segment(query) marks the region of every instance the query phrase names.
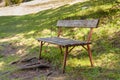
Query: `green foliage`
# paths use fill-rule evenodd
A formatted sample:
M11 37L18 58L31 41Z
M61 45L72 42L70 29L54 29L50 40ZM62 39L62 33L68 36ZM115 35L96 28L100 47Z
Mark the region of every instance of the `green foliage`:
M11 0L12 4L18 4L22 2L24 0Z
M5 0L5 5L7 6L17 4L19 4L25 1L32 1L30 0Z

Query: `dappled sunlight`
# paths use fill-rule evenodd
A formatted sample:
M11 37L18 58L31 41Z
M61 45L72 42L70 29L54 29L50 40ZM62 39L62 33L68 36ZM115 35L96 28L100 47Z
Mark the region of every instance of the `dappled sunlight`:
M23 38L23 33L19 34L17 34L13 36L2 38L0 40L1 44L3 42L10 42L16 40L20 40L18 39Z
M41 33L41 35L50 35L51 33L52 32L48 29L44 29Z
M21 57L27 54L28 53L27 50L26 50L29 45L28 42L28 41L25 37L24 39L24 34L17 34L9 38L4 38L0 40L0 44L2 45L0 45L2 49L1 50L0 52L4 55L6 56L11 55L12 56L19 55ZM29 32L29 34L30 34L30 33ZM30 45L31 45L31 44L30 43ZM28 44L28 45L27 45L27 44Z
M18 60L20 57L18 55L10 55L2 58L0 58L0 72L3 72L3 74L4 74L4 72L8 72L15 69L16 67L12 65L10 65L11 62ZM0 75L1 77L2 75ZM4 75L3 76L4 76Z
M9 42L9 41L18 39L18 37L16 36L9 38L4 38L0 40L1 44L3 42Z
M69 55L67 59L66 74L73 71L73 76L77 77L82 75L85 78L82 80L90 80L88 79L94 80L92 79L99 80L107 80L112 79L117 80L120 67L120 58L119 54L120 50L120 27L119 10L113 7L117 5L117 0L87 0L87 1L74 4L73 4L71 0L71 4L67 3L69 4L56 8L54 8L42 11L36 14L32 14L24 16L18 17L13 16L9 17L1 17L0 24L0 52L5 54L6 52L7 56L0 57L1 60L0 65L0 71L3 67L5 72L6 68L9 71L11 67L7 66L6 64L19 59L20 58L24 58L25 56L30 57L37 56L38 58L40 43L35 38L56 36L57 34L57 28L56 24L58 20L65 19L73 20L74 19L87 19L100 18L100 23L98 28L94 30L93 34L92 39L93 44L91 45L92 51L93 61L95 66L91 67L88 54L87 53L82 47L76 47ZM42 57L45 59L49 60L56 69L62 68L63 54L60 54L60 52L59 48L55 45L50 44L45 44L43 48L43 52ZM74 38L76 39L83 40L88 37L85 35L88 33L88 29L78 29L70 30L66 29L65 32L63 28L63 36L70 36L70 38ZM59 76L55 79L64 79L64 77L60 76ZM114 77L113 74L117 75L117 77ZM74 34L70 33L74 31ZM6 65L5 68L4 67L4 65ZM76 79L72 79L70 80L74 80ZM71 77L71 73L70 74Z
M102 13L107 15L108 13L109 15L109 12L112 6L111 4L107 5L100 5L93 7L95 6L88 5L90 6L85 6L81 7L81 11L80 8L78 14L77 12L78 16L82 11L82 13L81 17L86 18L91 18L91 16L93 16L92 19L94 17L98 17L99 18L101 16L102 17L104 15L99 14L101 15L99 17L97 16L93 15L96 13L97 15L97 13ZM87 7L84 9L82 8Z
M19 54L21 58L22 57L26 55L26 53L25 49L19 49L16 53L18 56Z
M59 76L48 77L48 80L66 80L66 76L65 76L57 75Z
M71 58L67 60L67 65L71 67L75 67L86 66L90 66L90 62L88 58L81 59L75 58Z
M114 33L115 35L115 33L120 31L120 29L118 28L114 28L114 26L109 26L110 24L103 26L98 29L94 30L95 35L97 35L97 37L94 37L93 35L93 40L101 38L104 39L102 38L109 40L111 38L115 37ZM110 27L112 28L107 28ZM98 32L99 30L99 34ZM103 41L104 41L104 40L103 39Z
M118 55L115 53L106 53L108 54L105 53L101 55L99 55L99 59L97 56L97 59L95 61L95 65L101 67L105 68L112 69L116 68L116 65L119 63L117 63L119 60L120 56L116 56Z
M19 28L23 26L22 24L17 24L16 27Z
M5 64L3 61L1 62L0 63L0 69L1 71L4 66Z
M34 32L36 31L31 31L26 34L30 35L34 34Z

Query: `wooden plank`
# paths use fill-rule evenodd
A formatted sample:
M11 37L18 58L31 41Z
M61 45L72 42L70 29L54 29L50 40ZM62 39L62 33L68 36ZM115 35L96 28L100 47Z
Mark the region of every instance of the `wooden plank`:
M90 42L82 41L70 39L63 38L55 37L50 37L46 38L40 38L36 40L40 41L44 41L45 42L54 44L64 46L76 46L81 45L90 44Z
M50 68L50 65L43 63L45 64L36 63L32 63L34 64L28 64L20 67L20 70L33 69L39 68L43 69Z
M31 57L33 58L26 58L22 60L20 60L14 61L10 63L11 65L14 64L26 62L28 62L34 59L38 60L37 59L36 57Z
M94 19L90 20L60 20L57 22L57 26L60 27L77 27L90 28L97 28L99 20L100 19Z

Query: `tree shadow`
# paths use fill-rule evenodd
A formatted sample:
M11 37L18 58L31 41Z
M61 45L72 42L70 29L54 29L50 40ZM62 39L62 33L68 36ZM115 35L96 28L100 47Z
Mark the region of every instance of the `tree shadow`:
M9 38L7 39L14 37L14 36L18 36L18 43L23 38L27 40L26 42L29 42L29 40L27 39L42 37L50 36L51 32L51 30L54 34L55 37L56 35L57 28L56 25L57 21L61 19L87 19L96 18L100 18L100 28L104 30L105 27L102 27L102 26L112 22L112 16L117 16L120 9L118 8L113 8L109 7L104 9L103 6L107 6L111 5L115 3L115 6L119 4L117 1L118 0L91 0L85 2L79 3L72 5L65 5L55 9L51 9L39 12L40 13L35 14L27 15L19 17L20 16L12 16L0 17L1 18L0 25L0 39ZM120 37L120 31L117 32L113 34L113 37L109 36L109 34L107 35L105 35L107 31L101 35L98 35L101 31L98 30L93 36L93 46L92 48L93 56L95 60L100 59L100 56L104 54L108 56L111 52L116 54L119 55L120 41L119 43ZM47 54L43 54L43 57L48 58L55 61L52 61L57 64L61 58L62 61L62 57L59 57L60 55L54 47L49 48L52 50L53 50L52 55L52 57L50 57L50 54L46 55ZM33 44L33 42L31 42L30 41L30 45L22 45L27 47L29 48L25 48L28 50L28 53L38 55L39 49L39 48L40 47L36 46L37 44ZM79 59L80 57L84 58L88 57L88 54L85 54L88 52L82 51L83 54L79 54L75 57ZM119 65L120 60L119 59L120 58L119 56L116 58L119 61L113 64ZM47 49L47 47L44 47L44 49ZM7 42L11 41L10 39L9 41L5 41ZM19 37L19 35L21 36L23 37ZM68 57L72 57L74 56L70 56ZM107 70L108 68L104 69ZM33 45L35 46L33 47L32 47ZM78 69L77 66L76 69ZM14 39L13 42L14 44ZM96 37L97 35L97 39ZM112 57L114 57L113 55ZM108 19L105 19L106 18Z
M115 3L118 0L110 0L108 1L104 0L98 1L100 0L96 1L92 0L91 1L87 1L82 3L78 3L73 5L65 5L55 9L51 9L39 12L40 13L28 15L20 17L16 16L2 17L1 26L3 29L0 30L1 34L5 36L6 35L10 36L10 35L14 36L16 34L22 33L30 37L32 35L30 34L31 35L26 34L32 31L34 31L34 35L41 34L38 32L42 32L44 29L48 29L50 30L52 26L53 29L53 33L56 29L56 24L57 20L62 19L82 19L95 18L99 18L107 16L110 14L112 16L113 14L114 16L116 12L117 14L118 9L110 9L107 11L105 11L105 10L101 8L96 11L90 10L89 10L89 6L87 9L83 10L82 9L83 6L90 5L90 7L94 7L99 6L111 4ZM83 11L88 10L85 14L75 14L77 13L81 13L82 11L85 12Z

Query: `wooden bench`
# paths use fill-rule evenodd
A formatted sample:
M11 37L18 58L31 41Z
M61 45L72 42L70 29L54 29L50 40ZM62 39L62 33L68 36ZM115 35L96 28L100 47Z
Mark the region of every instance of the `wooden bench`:
M65 72L66 60L67 57L69 52L76 46L81 46L87 50L89 57L91 65L92 66L93 66L92 57L91 49L90 48L91 40L93 29L93 28L97 28L98 27L99 19L94 19L90 20L60 20L57 22L58 32L58 36L56 37L39 38L37 39L40 43L40 53L39 58L41 58L42 47L44 44L45 43L49 43L57 45L59 45L59 47L62 53L62 49L65 48L64 57L63 64L63 68L62 72L64 73ZM62 27L69 28L90 28L90 30L88 34L87 40L83 41L75 40L71 39L63 38L60 37L62 29ZM72 47L70 50L69 47Z

